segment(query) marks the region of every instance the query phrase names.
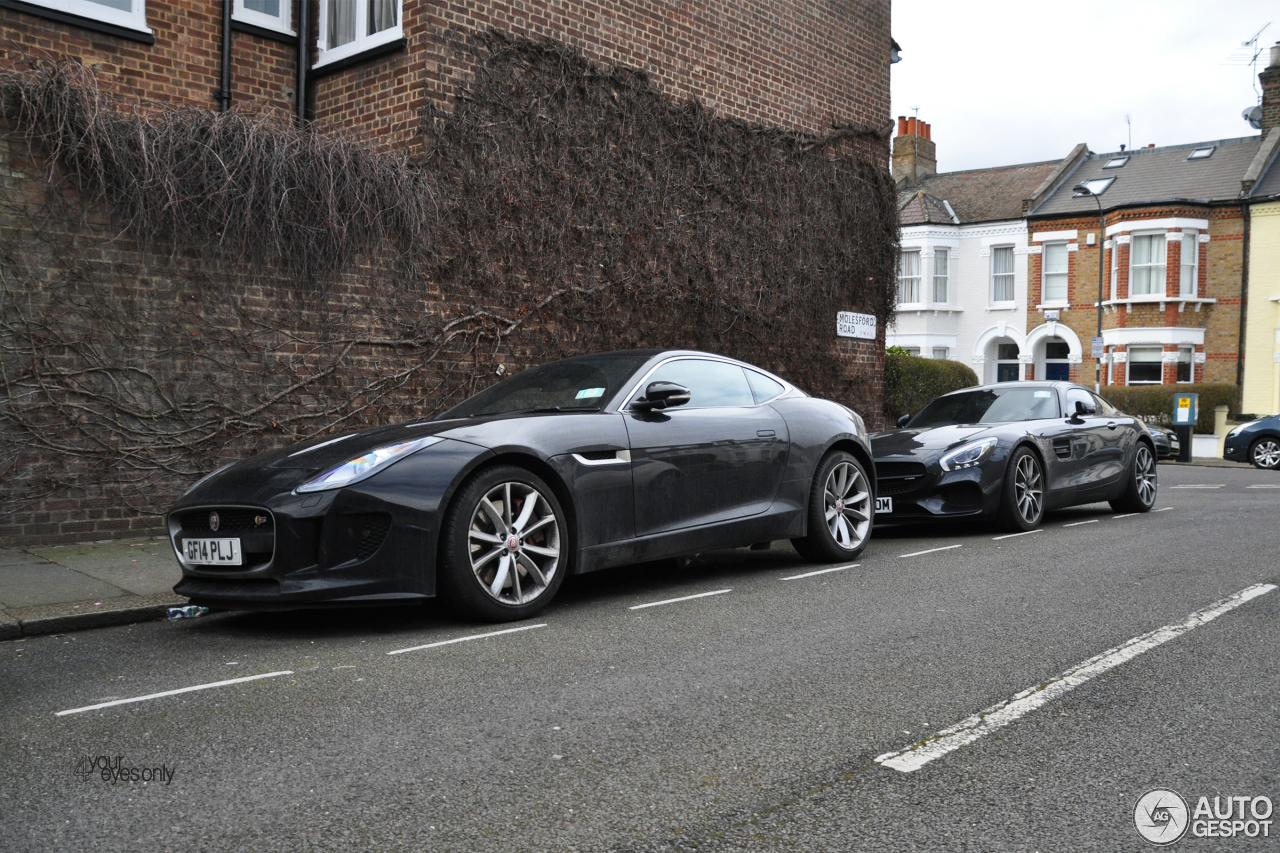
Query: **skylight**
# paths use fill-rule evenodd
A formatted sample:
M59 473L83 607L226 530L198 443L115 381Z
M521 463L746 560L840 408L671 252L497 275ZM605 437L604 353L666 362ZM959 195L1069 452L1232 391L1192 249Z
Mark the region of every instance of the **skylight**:
M1209 146L1194 149L1188 157L1187 159L1190 160L1207 159L1214 153L1216 146Z
M1115 180L1114 176L1113 177L1097 178L1089 180L1083 182L1083 186L1088 189L1089 193L1095 196L1101 196L1110 186ZM1077 192L1073 194L1073 198L1078 198L1085 197L1085 194Z
M1127 156L1118 156L1110 159L1102 168L1105 169L1111 169L1123 167L1127 163L1130 158Z

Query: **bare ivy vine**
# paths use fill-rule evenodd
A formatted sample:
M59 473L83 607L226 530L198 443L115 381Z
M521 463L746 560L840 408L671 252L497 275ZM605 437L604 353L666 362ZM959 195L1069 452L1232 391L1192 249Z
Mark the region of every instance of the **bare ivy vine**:
M821 138L719 118L695 102L672 103L641 72L592 64L576 51L490 32L457 39L475 74L447 111L426 109L414 158L346 132L294 127L284 115L129 102L77 64L37 62L0 73L9 162L34 154L39 172L4 177L0 223L0 512L31 512L64 501L158 513L195 477L226 460L302 437L432 414L515 369L578 352L641 347L688 347L723 352L773 369L811 392L870 409L876 366L851 362L831 340L836 310L860 310L889 318L897 238L892 185L881 162L882 144L870 128L840 128Z

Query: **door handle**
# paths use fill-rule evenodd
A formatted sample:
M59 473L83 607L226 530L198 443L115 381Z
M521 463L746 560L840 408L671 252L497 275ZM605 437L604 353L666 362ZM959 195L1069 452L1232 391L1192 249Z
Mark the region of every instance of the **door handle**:
M775 437L776 434L774 430L757 430L757 436L764 438Z
M1117 427L1117 423L1113 421L1109 421L1107 424L1107 428L1110 430L1115 430Z

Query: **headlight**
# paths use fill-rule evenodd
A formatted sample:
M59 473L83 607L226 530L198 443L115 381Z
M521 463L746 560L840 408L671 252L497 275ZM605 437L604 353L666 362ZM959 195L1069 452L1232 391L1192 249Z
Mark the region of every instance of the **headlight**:
M998 438L990 437L966 444L942 456L939 463L944 471L952 471L976 466L987 459L991 455L998 443Z
M232 462L222 466L201 478L183 493L183 497L189 494L201 485L223 471L236 463Z
M1234 436L1243 430L1259 422L1259 420L1255 420L1240 424L1228 432L1228 437Z
M402 458L419 450L439 442L441 438L433 436L376 448L353 458L298 487L296 491L301 493L337 489L361 481L384 469Z

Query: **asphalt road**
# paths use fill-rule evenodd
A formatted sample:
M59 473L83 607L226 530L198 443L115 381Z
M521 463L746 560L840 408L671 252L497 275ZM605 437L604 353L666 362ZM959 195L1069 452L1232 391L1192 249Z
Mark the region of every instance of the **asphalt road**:
M787 548L710 555L681 570L636 567L575 579L537 620L505 627L456 622L436 608L253 615L227 614L0 643L0 850L199 850L561 851L1154 850L1134 829L1134 805L1151 788L1172 788L1194 809L1200 796L1280 798L1280 593L1256 585L1280 582L1280 474L1250 470L1160 467L1159 513L1118 518L1104 505L1051 513L1041 533L1008 538L984 526L879 530L859 565L819 574ZM906 773L876 762L1031 689L1027 713L983 717L973 741ZM1280 812L1268 838L1181 838L1177 850L1280 850ZM1165 626L1184 625L1110 659L1063 681L1079 664ZM58 712L255 675L271 677L68 714ZM104 781L101 766L111 767L158 769L165 781ZM1188 617L1251 587L1253 597L1187 623ZM715 592L640 610L634 606Z

